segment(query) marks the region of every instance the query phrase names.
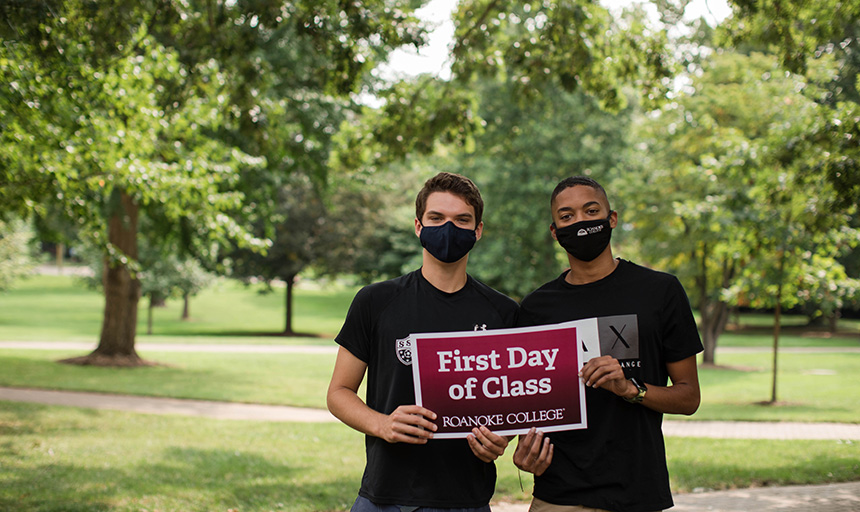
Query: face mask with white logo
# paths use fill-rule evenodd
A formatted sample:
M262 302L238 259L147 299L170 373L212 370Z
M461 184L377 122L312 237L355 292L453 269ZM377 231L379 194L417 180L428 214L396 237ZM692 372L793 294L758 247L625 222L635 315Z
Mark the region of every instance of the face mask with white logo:
M608 246L611 236L610 218L612 211L609 216L603 219L581 221L558 229L554 224L557 241L570 255L579 260L588 262L598 257Z

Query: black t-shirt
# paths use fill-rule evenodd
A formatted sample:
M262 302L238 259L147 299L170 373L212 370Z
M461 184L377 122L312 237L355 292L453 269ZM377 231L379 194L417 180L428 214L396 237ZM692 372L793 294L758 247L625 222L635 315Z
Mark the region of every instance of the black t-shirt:
M645 268L620 259L617 268L603 280L583 285L571 285L564 280L567 272L533 292L522 300L518 325L527 326L549 324L594 317L613 317L605 322L612 335L605 338L601 333L601 353L618 358L627 378L636 377L646 384L665 386L668 382L666 363L680 361L696 354L703 349L688 300L681 284L674 276ZM586 388L587 429L548 434L554 446L553 461L545 473L535 479L534 497L558 505L579 505L619 512L643 512L666 509L673 505L669 484L661 425L663 415L639 404L632 404L606 390Z
M415 403L411 362L405 340L411 333L483 330L512 327L515 323L518 308L516 302L468 275L465 287L454 293L441 292L425 280L419 269L403 276L364 287L356 294L343 326L335 341L367 364L367 406L387 415L399 406ZM494 491L496 474L494 463L484 463L473 454L465 439L432 440L423 445L399 443L391 444L377 437L366 436L367 462L359 494L375 503L453 508L481 507L488 504Z

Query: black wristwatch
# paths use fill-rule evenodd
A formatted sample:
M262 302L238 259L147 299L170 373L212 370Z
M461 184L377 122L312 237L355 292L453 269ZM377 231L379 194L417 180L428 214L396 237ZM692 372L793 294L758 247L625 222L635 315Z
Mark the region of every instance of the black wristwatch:
M647 391L647 387L636 378L632 378L628 379L638 388L638 393L636 396L629 398L624 398L627 402L634 403L638 403L642 402L644 398Z

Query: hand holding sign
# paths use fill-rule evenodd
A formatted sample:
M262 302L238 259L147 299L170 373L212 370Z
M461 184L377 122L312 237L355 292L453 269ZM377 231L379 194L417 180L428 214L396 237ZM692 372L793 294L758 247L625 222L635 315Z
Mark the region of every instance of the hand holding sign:
M380 437L391 443L402 442L412 444L426 444L438 427L433 422L437 417L435 413L423 407L416 405L401 405L390 414L381 416L382 423L378 429Z
M518 441L517 447L513 457L513 461L517 468L534 474L538 476L542 474L549 466L552 460L553 452L553 446L550 442L549 438L544 437L543 433L533 428L525 435L520 435Z
M507 438L494 433L484 426L472 429L472 435L467 437L468 442L473 452L478 458L484 462L491 462L495 460L503 454L509 442Z
M582 379L587 387L601 388L621 396L629 389L629 384L618 360L611 356L600 356L589 361L583 368L580 373Z

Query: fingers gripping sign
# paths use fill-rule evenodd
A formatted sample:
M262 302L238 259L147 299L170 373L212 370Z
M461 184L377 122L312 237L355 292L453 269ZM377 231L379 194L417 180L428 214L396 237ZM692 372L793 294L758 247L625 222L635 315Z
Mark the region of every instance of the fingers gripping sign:
M629 391L629 384L618 360L611 356L606 355L594 358L590 360L585 364L580 372L580 376L587 387L601 388L620 396Z
M508 438L494 433L485 426L472 429L472 435L467 436L467 440L472 451L478 458L484 462L492 462L501 456L504 452L509 442Z
M553 450L553 446L548 438L544 437L544 433L533 428L525 435L519 435L518 442L513 458L514 464L520 469L532 473L537 476L543 474L552 462Z
M391 443L402 442L412 444L426 444L428 440L432 438L437 426L432 422L438 417L435 413L423 407L415 405L402 405L386 416L382 416L382 424L380 428L380 437Z

